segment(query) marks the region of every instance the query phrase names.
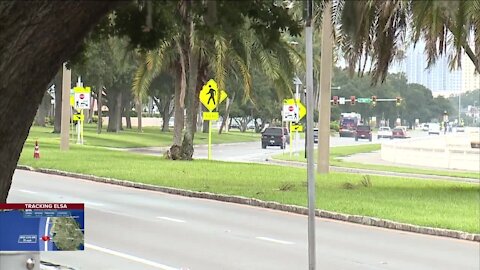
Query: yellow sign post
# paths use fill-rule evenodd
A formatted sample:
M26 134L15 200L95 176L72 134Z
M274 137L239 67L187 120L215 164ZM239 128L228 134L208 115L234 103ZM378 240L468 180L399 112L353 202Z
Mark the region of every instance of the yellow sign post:
M296 147L298 139L299 139L298 132L299 131L303 131L303 126L299 125L295 125L292 123L297 122L303 118L306 114L306 107L301 103L300 99L295 99L291 98L293 99L285 99L284 102L284 106L287 106L292 107L294 112L298 111L298 117L295 113L295 120L290 120L290 133L295 130L295 147ZM290 157L292 156L293 152L293 140L291 135L290 137ZM298 108L298 110L295 110L295 108Z
M199 98L202 104L206 107L209 112L203 112L203 119L209 121L209 125L208 148L208 159L211 160L211 133L212 135L211 128L212 130L211 123L212 120L218 120L219 116L218 112L211 112L218 107L219 104L227 98L227 93L222 90L218 90L218 86L216 82L211 78L202 88L199 95Z
M77 120L77 144L83 144L84 140L84 117L85 119L84 113L84 109L90 109L90 105L91 89L90 87L83 87L83 84L78 84L73 90L73 96L71 95L70 99L70 103L79 113L73 115L73 120Z

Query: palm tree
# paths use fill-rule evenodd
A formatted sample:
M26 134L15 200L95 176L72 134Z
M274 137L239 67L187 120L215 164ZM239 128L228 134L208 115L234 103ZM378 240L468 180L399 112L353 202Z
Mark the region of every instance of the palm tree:
M428 65L431 66L439 56L449 54L451 68L460 67L463 50L475 66L476 70L480 73L480 1L422 1L404 0L382 1L373 0L361 1L353 1L335 0L333 5L332 16L335 29L336 43L340 44L351 70L358 66L360 72L363 73L361 62L372 61L373 82L384 81L389 66L402 48L401 44L410 39L415 43L422 39L426 42L426 53L428 60ZM472 49L471 44L477 49Z

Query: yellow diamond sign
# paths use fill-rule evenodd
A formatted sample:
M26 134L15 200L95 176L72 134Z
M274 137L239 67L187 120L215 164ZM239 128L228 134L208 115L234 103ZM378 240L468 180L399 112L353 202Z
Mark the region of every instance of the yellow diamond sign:
M202 88L200 92L199 97L201 102L209 111L213 111L221 102L227 98L227 94L225 91L221 90L219 92L217 84L213 79L210 79Z
M296 105L298 108L299 116L299 120L303 118L306 114L306 107L301 103L300 99L285 99L284 102L285 105Z

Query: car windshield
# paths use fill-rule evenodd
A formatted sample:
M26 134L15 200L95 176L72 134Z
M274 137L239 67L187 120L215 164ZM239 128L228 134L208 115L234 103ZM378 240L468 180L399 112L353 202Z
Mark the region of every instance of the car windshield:
M362 131L369 131L370 129L370 127L368 126L357 126L357 130Z
M278 128L267 128L264 132L263 134L268 135L282 135L282 129Z
M399 128L396 128L392 131L397 132L403 132L403 129Z
M383 131L388 131L391 129L387 127L382 127L378 130Z

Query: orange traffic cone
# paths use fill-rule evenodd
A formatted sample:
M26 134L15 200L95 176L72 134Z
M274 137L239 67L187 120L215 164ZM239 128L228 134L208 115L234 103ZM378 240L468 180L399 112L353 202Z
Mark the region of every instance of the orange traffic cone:
M34 157L35 159L39 159L40 157L40 153L39 148L38 141L36 141L35 146L34 153Z

